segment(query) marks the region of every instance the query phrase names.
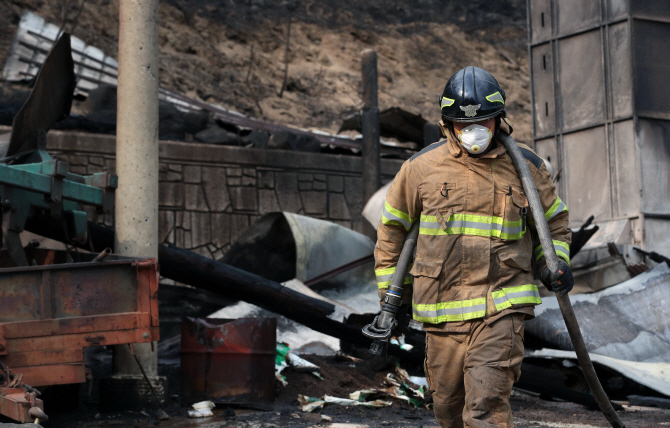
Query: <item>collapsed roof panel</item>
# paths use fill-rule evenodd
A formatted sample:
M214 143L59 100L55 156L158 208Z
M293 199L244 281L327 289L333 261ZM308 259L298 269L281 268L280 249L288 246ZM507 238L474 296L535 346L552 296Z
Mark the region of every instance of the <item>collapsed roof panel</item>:
M638 383L670 397L670 363L662 362L634 362L591 353L591 358L595 364L605 366ZM571 351L565 351L550 349L540 349L542 350L531 351L526 354L525 361L530 362L535 358L570 360L576 363L577 359L576 354Z
M670 268L665 264L659 264L653 269L618 285L590 294L575 295L570 297L577 317L579 321L586 346L590 353L637 362L661 362L670 363L670 320L665 309L670 303ZM550 346L563 350L573 350L571 341L555 297L542 297L543 302L535 308L536 318L526 322L526 334L545 340Z
M46 21L41 17L31 12L26 12L22 17L12 47L10 55L5 64L2 77L8 81L17 82L30 80L36 76L46 57L59 35L59 27ZM76 37L71 37L72 57L75 63L75 73L78 78L76 89L76 93L86 95L91 90L104 83L117 85L118 64L115 59L106 55L99 49L93 46L87 45L80 39Z

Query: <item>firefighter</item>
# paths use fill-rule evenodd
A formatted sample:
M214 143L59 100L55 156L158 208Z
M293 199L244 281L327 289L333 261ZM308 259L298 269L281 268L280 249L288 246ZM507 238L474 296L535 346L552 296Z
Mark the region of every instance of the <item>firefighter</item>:
M534 306L542 302L534 281L533 266L547 289L564 294L571 290L574 282L569 268L571 235L568 229L568 209L558 196L548 171L542 160L527 145L519 145L530 167L550 229L562 276L552 283L531 218L528 201L510 157L497 137L506 116L505 93L494 77L483 69L469 66L454 74L448 81L440 99L442 140L425 148L404 163L387 194L375 249L375 271L382 300L393 274L406 234L414 222L421 222L415 258L406 281L403 304L411 305L414 321L422 322L426 333L425 375L433 395L435 416L441 427L513 427L509 399L513 383L519 379L523 354L524 320L534 317Z

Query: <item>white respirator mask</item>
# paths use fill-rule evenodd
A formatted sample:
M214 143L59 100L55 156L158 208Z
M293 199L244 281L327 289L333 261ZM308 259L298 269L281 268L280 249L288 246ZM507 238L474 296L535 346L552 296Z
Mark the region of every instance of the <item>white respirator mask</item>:
M465 127L460 131L456 130L459 139L465 150L472 154L479 154L484 152L488 147L493 135L493 130L484 126L475 124Z

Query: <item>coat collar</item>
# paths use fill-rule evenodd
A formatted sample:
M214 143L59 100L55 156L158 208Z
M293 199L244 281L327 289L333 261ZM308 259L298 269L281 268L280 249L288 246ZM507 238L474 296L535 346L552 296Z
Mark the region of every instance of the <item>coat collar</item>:
M457 140L450 134L448 137L448 141L447 143L448 149L452 156L457 158L463 155L469 156L469 154ZM496 145L488 152L484 155L479 158L472 158L475 159L483 159L496 158L507 152L503 144L501 143L494 137L492 144Z

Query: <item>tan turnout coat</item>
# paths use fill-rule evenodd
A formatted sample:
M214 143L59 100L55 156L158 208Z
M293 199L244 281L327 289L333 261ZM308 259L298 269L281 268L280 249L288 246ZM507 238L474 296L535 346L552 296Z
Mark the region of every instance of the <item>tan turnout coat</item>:
M541 301L531 270L531 259L543 263L543 254L534 232L528 201L517 173L503 145L499 143L480 158L471 157L454 138L450 137L429 146L404 163L388 192L379 228L375 256L375 270L381 297L389 286L407 231L414 222L421 222L415 261L406 280L404 302L412 301L414 319L423 323L427 329L458 331L465 328L466 321L481 318L494 320L510 312L523 312L532 317L532 308ZM528 163L543 206L557 254L569 263L571 235L568 229L568 210L556 193L548 171L542 160L527 146L519 145Z

